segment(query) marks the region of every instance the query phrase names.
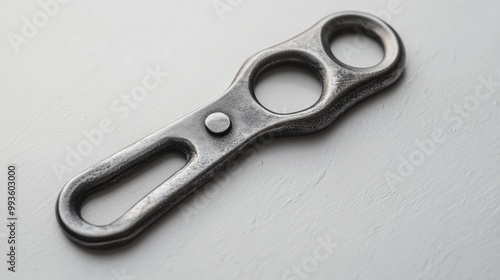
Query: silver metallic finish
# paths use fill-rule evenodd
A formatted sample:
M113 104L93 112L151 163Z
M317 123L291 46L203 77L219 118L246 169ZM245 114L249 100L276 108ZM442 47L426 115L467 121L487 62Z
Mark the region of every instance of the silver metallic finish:
M288 136L309 134L323 129L344 112L359 101L391 84L399 78L404 69L405 59L403 44L392 28L376 17L360 12L343 12L326 17L305 32L290 40L256 54L246 61L225 93L211 103L152 134L96 164L70 180L61 191L56 207L57 217L66 234L74 241L84 246L96 248L105 248L124 244L136 236L180 201L222 169L246 147L260 136L271 133L275 136ZM83 201L92 193L105 187L140 166L170 150L182 151L187 157L186 165L142 199L117 220L107 225L94 225L83 220L80 211ZM254 83L261 72L269 68L284 63L294 63L313 70L320 78L323 84L322 94L315 104L304 110L289 114L279 114L268 110L259 104L254 94ZM330 41L337 31L349 29L371 35L381 43L385 52L383 60L375 66L367 68L357 68L346 65L335 58L330 49ZM230 131L222 136L214 136L205 128L204 119L214 112L223 112L231 118L232 126Z
M231 126L231 121L229 117L225 114L220 112L210 114L205 121L205 125L208 131L213 134L216 135L222 135L226 134L229 130Z

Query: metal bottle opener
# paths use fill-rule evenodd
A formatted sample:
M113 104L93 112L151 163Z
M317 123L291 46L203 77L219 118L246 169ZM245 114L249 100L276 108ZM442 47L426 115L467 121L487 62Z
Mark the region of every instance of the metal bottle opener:
M405 55L403 44L393 29L381 20L368 14L357 12L341 12L324 18L307 31L290 40L256 54L246 61L225 93L207 106L203 107L96 164L75 177L66 184L59 195L56 207L58 220L67 235L80 245L96 248L104 248L118 246L131 240L180 201L220 171L246 147L262 135L271 133L275 136L289 136L309 134L323 129L350 107L370 95L389 86L400 77L404 69ZM83 202L90 194L103 188L127 173L170 150L182 151L187 157L186 165L152 191L114 222L103 226L91 224L82 219L80 211ZM323 84L321 96L315 104L304 110L288 114L275 113L263 107L254 96L254 82L265 69L285 63L293 63L313 70L320 78ZM366 33L380 42L385 52L383 59L379 64L368 68L356 68L340 62L330 51L330 41L336 33L347 29Z

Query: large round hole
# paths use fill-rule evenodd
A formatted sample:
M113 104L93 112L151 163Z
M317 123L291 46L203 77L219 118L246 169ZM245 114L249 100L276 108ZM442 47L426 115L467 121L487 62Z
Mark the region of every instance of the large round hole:
M255 95L260 104L269 110L274 112L283 114L297 112L306 109L316 103L321 96L322 88L322 83L317 75L309 69L295 65L279 65L264 71L259 77L255 85Z
M384 56L384 51L380 43L373 38L367 36L361 31L356 32L356 30L347 30L345 31L341 31L334 36L330 42L330 47L333 54L337 59L345 64L355 67L361 68L365 68L374 66L381 62Z

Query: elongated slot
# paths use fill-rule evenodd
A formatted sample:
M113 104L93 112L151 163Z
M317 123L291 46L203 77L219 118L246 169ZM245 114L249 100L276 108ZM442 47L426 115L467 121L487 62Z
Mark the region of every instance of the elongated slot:
M89 196L82 205L81 214L84 220L93 224L100 225L108 224L114 221L122 215L142 198L164 181L184 166L187 162L186 156L180 152L171 151L164 154L142 166L123 178L111 184L105 188Z

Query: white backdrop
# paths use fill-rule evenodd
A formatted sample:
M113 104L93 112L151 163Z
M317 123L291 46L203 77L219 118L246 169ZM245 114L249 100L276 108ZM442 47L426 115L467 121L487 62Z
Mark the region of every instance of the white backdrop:
M498 1L412 1L408 0L324 1L159 1L69 1L55 5L43 5L50 2L3 0L0 5L0 48L1 130L0 139L1 217L7 217L7 166L16 164L18 183L16 273L7 270L8 264L2 260L1 279L429 279L498 279L500 275L500 118L500 26ZM82 170L216 98L228 86L245 59L256 52L297 35L328 14L345 10L359 10L377 14L391 24L403 39L407 53L407 70L399 83L354 107L323 132L305 137L272 140L250 157L238 160L238 167L191 196L130 244L119 249L101 252L89 251L67 240L55 219L55 200L64 183ZM153 164L119 188L94 196L83 208L83 216L90 221L102 224L112 221L183 164L182 157L173 154ZM284 89L261 83L283 97L286 90L318 88L311 77L285 76ZM356 45L356 40L338 45L339 55L355 63L369 47ZM129 100L132 90L155 71L158 84L139 101ZM0 253L7 258L8 228L0 227ZM305 96L296 94L286 100L289 107L300 108ZM101 134L89 148L86 134ZM273 107L282 106L278 99L263 95Z

